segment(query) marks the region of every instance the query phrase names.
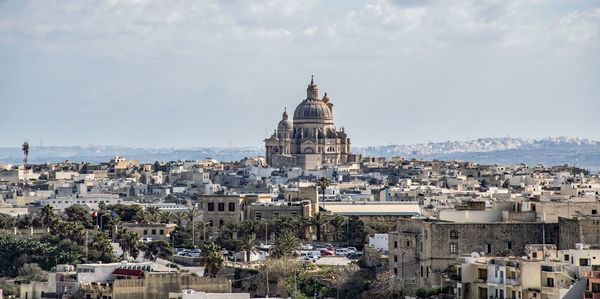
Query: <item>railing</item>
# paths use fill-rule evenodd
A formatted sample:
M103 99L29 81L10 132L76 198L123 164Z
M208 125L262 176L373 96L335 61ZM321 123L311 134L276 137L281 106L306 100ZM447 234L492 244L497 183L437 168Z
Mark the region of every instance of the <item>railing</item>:
M506 279L506 283L504 284L509 285L520 285L519 281L516 279Z

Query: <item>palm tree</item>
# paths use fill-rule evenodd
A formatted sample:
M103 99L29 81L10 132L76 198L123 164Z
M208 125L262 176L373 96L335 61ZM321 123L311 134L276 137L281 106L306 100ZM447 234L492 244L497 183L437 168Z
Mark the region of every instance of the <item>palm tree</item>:
M323 224L326 222L326 218L319 212L315 214L310 218L310 222L316 229L316 235L317 241L320 241L321 239L321 232Z
M330 183L326 177L322 177L318 180L317 185L321 190L322 195L321 198L321 202L324 202L325 200L325 192L326 188L330 185Z
M128 256L132 256L134 259L137 255L139 243L139 237L137 233L133 231L126 228L122 228L124 229L119 230L117 234L117 241L120 245L124 252L124 257L126 260Z
M240 230L240 226L238 223L234 222L230 222L225 225L225 229L224 229L227 233L229 238L233 239L237 239L238 231Z
M241 230L243 231L244 235L250 235L254 237L252 238L256 238L256 234L259 229L258 221L251 219L245 219L241 224Z
M336 215L330 218L326 221L332 226L333 230L333 239L334 241L338 241L340 234L340 230L345 223L346 223L346 219L340 215Z
M168 211L163 211L160 215L160 219L162 223L166 223L167 224L172 223L175 217L175 216L172 212Z
M197 206L193 205L189 207L188 206L186 213L189 223L193 223L198 216L200 212L200 211Z
M208 223L200 221L196 223L195 226L197 229L202 231L202 235L203 237L202 239L205 243L206 241L206 234L210 227Z
M276 238L273 248L272 255L277 258L289 256L293 256L297 255L297 251L300 249L301 243L299 239L290 231L285 231Z
M144 210L139 210L135 217L137 222L142 223L149 223L150 221L150 216L148 212Z
M22 146L22 150L24 155L24 160L23 158L24 164L24 175L25 173L24 180L25 186L29 185L28 184L27 173L29 150L29 146L28 142L24 142Z
M156 223L159 222L160 214L160 210L158 207L154 206L149 206L147 207L146 208L146 213L148 214L149 218L148 218L152 223Z
M187 208L186 215L188 218L188 227L190 227L191 225L192 231L192 243L195 248L195 227L194 223L196 218L200 212L200 210L195 205L191 205L193 206Z
M225 259L224 261L223 255L219 252L209 252L206 256L204 261L204 265L206 269L206 273L207 271L213 277L223 268Z
M250 237L243 238L240 243L238 249L241 250L245 251L246 259L247 263L248 262L250 261L251 253L257 252L255 251L256 245L256 240Z
M186 218L186 214L183 212L177 212L175 213L174 214L174 220L178 227L182 227L183 222Z

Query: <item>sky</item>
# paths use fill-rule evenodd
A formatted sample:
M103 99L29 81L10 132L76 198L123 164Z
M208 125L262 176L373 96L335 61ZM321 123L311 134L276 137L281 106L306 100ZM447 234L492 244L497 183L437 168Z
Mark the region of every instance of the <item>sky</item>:
M36 145L117 145L147 147L261 146L266 133L272 133L285 107L291 112L304 97L312 74L321 92L326 91L332 100L335 126L344 126L354 146L405 144L493 137L540 138L550 136L567 136L600 139L600 1L592 0L237 0L61 0L0 0L0 147L19 146L25 139Z

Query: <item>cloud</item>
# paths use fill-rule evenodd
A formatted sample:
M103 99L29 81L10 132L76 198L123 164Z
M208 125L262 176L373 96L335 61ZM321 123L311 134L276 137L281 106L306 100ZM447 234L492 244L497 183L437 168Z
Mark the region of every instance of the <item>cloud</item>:
M183 110L191 127L206 131L212 145L222 142L221 134L212 132L215 123L223 122L221 114L240 120L249 132L262 132L273 116L271 108L291 107L302 94L306 78L314 73L336 103L336 117L350 129L355 124L355 138L362 144L378 144L375 139L392 137L403 138L405 132L388 129L403 124L424 122L416 111L440 109L429 111L431 120L409 133L413 142L452 138L447 134L484 136L490 132L501 135L508 133L496 125L477 126L483 133L461 133L472 129L472 122L453 130L435 121L447 119L446 111L469 113L464 123L481 116L481 102L495 103L504 115L513 115L515 111L540 111L533 116L527 115L536 128L550 116L563 119L553 108L568 99L576 104L598 107L590 99L597 97L598 57L600 46L600 12L598 1L522 0L370 0L363 1L330 0L69 0L57 1L7 0L0 3L0 100L9 101L8 110L19 111L25 101L43 108L34 116L49 123L48 115L62 115L64 109L72 116L90 115L78 121L92 120L100 125L111 106L122 106L154 119L162 119L162 112ZM353 109L361 106L365 99L375 98L384 111L367 115ZM582 116L547 128L570 136L565 123L575 126ZM258 140L228 122L222 129L250 140ZM107 139L115 137L108 132L106 142L85 141L89 143L120 143ZM31 121L32 133L45 124ZM156 128L158 135L171 133L168 129ZM77 103L85 103L86 111L77 111ZM540 98L552 103L539 108ZM118 121L132 125L124 114ZM520 132L525 125L515 125L513 130ZM386 139L379 143L403 141Z

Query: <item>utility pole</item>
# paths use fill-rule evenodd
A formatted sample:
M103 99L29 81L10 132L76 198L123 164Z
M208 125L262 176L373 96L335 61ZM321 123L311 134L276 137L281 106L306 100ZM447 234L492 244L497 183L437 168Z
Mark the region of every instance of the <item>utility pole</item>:
M266 272L266 296L264 297L268 298L269 296L269 273L268 268L265 264Z

